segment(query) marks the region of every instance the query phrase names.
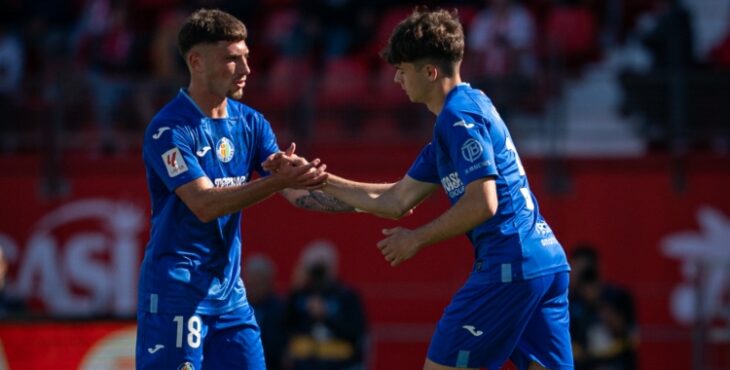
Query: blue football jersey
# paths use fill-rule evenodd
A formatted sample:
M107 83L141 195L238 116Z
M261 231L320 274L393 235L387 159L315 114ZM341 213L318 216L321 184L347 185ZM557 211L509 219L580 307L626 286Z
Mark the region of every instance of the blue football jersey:
M244 287L240 276L241 242L241 211L226 215L207 223L201 222L175 193L175 188L206 175L218 188L243 184L250 180L253 170L265 174L260 164L271 154L280 151L269 123L260 113L239 102L228 99L226 118L214 119L207 117L185 91L181 92L157 114L147 128L144 136L143 153L152 208L150 237L141 267L139 287L138 306L141 311L156 313L194 312L198 314L211 315L225 313L247 304Z
M482 91L463 83L456 86L446 97L443 109L437 118L431 142L425 146L409 170L408 175L416 180L441 184L452 204L456 203L464 193L466 185L479 178L495 177L498 197L498 210L496 214L466 234L475 248L476 268L489 274L490 280L506 282L527 279L570 269L564 251L548 225L540 214L536 200L530 189L525 172L508 130L490 100Z

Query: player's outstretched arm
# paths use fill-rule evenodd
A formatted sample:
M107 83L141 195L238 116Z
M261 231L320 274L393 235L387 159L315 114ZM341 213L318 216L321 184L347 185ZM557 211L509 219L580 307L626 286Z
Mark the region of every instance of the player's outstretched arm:
M395 183L366 183L353 181L331 174L322 190L326 193L354 207L359 210L387 218L398 219L411 213L412 209L436 189L438 185L419 181L407 176Z
M386 238L376 244L381 251L385 258L391 265L395 266L417 254L424 247L466 233L494 215L497 211L498 203L495 180L490 177L476 180L471 182L466 186L465 193L454 206L434 220L419 228L411 230L400 227L382 230Z
M324 192L317 190L324 186L325 182L323 181L309 184L303 188L290 188L284 189L280 192L291 204L297 207L305 209L326 212L354 212L355 208ZM308 163L306 159L295 154L296 147L296 143L292 143L286 151L272 154L262 163L262 168L271 173L277 173L284 166L300 166ZM326 165L322 165L319 169L324 172Z
M256 179L242 185L220 188L216 188L208 177L201 177L177 188L175 192L195 215L203 222L209 222L218 217L235 212L253 205L286 188L302 188L319 187L322 182L327 179L327 174L324 170L325 166L320 164L319 158L300 166L282 166L280 170L270 176Z
M356 209L352 206L320 190L284 189L281 193L292 205L304 209L326 212L354 212Z

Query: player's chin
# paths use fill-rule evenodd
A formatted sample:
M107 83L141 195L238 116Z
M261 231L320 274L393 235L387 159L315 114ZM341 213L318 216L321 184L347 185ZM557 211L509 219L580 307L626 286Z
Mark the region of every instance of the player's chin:
M238 88L230 90L228 96L231 98L236 99L240 99L243 97L244 93L244 91L242 87L240 88Z
M413 97L413 95L408 92L409 91L404 90L404 91L410 102L415 103L419 102Z

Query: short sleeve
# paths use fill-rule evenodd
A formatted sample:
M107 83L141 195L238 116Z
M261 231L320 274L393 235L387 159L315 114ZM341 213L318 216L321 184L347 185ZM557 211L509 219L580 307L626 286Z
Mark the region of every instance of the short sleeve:
M433 183L440 183L438 172L437 162L435 150L433 143L428 143L421 151L419 155L409 169L407 175L419 181Z
M496 165L492 140L489 131L490 122L486 118L480 117L476 118L467 114L451 114L447 112L439 117L436 127L436 132L444 148L448 153L462 181L466 184L483 177L498 176L498 171Z
M280 151L275 134L270 124L262 115L258 115L255 121L255 126L257 130L256 153L256 157L253 164L255 170L263 176L267 176L269 173L263 170L261 163L272 154Z
M156 125L147 131L143 146L143 157L146 165L154 171L169 190L173 191L180 186L201 177L206 176L194 154L195 139L187 126L161 123Z

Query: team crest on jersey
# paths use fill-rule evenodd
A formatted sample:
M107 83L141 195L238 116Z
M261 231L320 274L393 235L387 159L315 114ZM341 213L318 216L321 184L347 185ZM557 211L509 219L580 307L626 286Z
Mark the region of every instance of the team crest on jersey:
M162 154L162 158L168 173L169 177L174 177L189 170L179 149L180 148L175 147L169 150Z
M235 150L235 148L231 140L223 136L217 143L216 148L216 152L217 156L220 161L225 163L230 162L233 157Z
M178 366L177 370L195 370L194 366L191 362L187 361Z

